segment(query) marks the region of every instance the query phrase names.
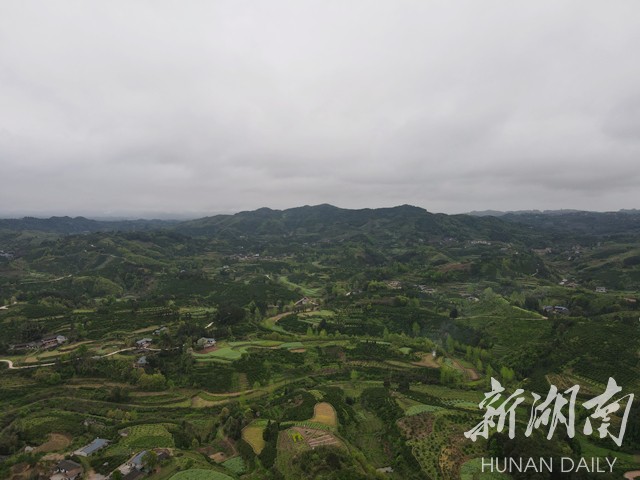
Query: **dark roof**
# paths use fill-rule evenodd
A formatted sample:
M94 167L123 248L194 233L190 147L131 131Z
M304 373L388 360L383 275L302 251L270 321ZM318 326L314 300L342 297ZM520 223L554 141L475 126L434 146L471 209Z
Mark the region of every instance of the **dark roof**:
M130 472L123 477L122 476L123 480L137 480L145 476L145 475L146 474L141 471L136 469L132 469Z
M80 468L82 468L82 465L70 460L63 460L58 463L57 467L59 470L70 471Z
M164 450L161 450L156 452L157 454L157 459L159 460L163 460L167 458L170 458L170 455L168 451Z

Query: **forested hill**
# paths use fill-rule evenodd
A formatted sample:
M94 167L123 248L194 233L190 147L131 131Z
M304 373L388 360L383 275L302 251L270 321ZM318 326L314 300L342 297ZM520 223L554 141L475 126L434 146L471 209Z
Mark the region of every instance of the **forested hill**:
M578 234L601 235L636 234L640 233L640 211L634 210L627 211L607 212L572 211L527 213L508 213L500 217L503 220L516 223L529 225L539 229L551 229L558 232Z
M58 234L73 234L114 231L128 231L151 230L169 227L179 222L172 220L145 220L147 219L111 221L89 219L84 217L55 216L48 218L25 217L18 219L0 219L0 230L17 231L27 231L44 232Z
M181 233L193 236L228 235L300 236L321 237L326 239L337 238L351 238L356 235L365 235L371 238L402 238L406 241L412 239L416 241L451 237L470 240L474 239L508 241L532 236L531 227L521 226L492 217L480 218L464 215L433 214L421 208L406 205L389 208L348 210L324 204L316 206L306 206L283 210L274 210L266 208L229 215L219 215L181 223L175 227Z
M228 215L218 215L186 221L170 220L128 220L110 221L68 216L45 218L26 217L19 219L0 219L0 232L43 232L60 235L122 231L172 230L190 236L222 236L229 239L250 235L269 237L291 236L330 239L351 238L355 235L366 235L372 238L387 237L401 237L405 239L426 240L453 238L467 240L522 241L531 244L544 237L561 235L565 237L601 236L627 234L636 235L640 233L640 212L635 210L612 212L560 211L530 212L500 212L499 216L489 214L481 216L470 214L451 215L431 213L422 208L406 205L389 208L367 209L344 209L325 204L314 206L305 206L282 210L265 208Z

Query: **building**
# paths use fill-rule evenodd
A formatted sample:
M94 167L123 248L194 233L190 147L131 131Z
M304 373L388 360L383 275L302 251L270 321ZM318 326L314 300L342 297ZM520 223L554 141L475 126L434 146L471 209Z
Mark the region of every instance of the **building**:
M143 368L147 366L148 364L147 358L146 356L142 356L135 362L134 363L134 367L137 368Z
M50 480L75 480L82 477L83 471L83 467L79 464L70 460L62 460L55 466L54 474L50 476Z
M547 305L543 307L543 311L546 313L565 314L569 314L570 312L568 308L563 306L555 306Z
M144 339L137 340L136 343L136 347L141 348L148 348L151 344L153 340L150 338L142 338Z
M600 286L598 287L596 287L595 292L598 293L607 293L607 291L606 287Z
M104 448L109 445L109 440L98 438L96 438L89 444L74 452L75 455L86 457L91 455L96 452Z
M142 478L146 475L145 473L141 471L136 469L132 469L131 471L122 477L122 480L138 480Z
M165 449L156 449L155 451L157 455L157 459L160 463L161 462L171 457L169 450Z
M44 338L40 341L40 347L46 349L55 348L62 344L67 342L67 338L62 335L53 336Z
M144 461L143 463L144 456L148 453L147 450L143 450L130 459L127 463L128 466L133 469L142 470L144 466Z
M318 303L317 303L308 297L304 295L301 299L294 303L294 309L297 311L301 310L305 310L308 308L313 308L311 309L318 307Z
M10 346L11 351L12 350L35 350L38 348L38 344L35 342L27 342L29 343L15 344Z
M216 341L214 338L206 337L201 337L197 342L197 346L201 346L204 348L208 348L212 347L216 345Z

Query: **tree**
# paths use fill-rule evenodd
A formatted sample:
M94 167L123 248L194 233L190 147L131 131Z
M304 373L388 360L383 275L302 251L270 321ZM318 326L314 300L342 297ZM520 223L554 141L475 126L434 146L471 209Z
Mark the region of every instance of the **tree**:
M420 334L421 330L420 326L417 322L413 322L412 327L412 332L414 337L418 337Z
M446 339L446 351L450 353L453 353L455 349L455 342L451 336L449 334Z
M138 385L142 390L153 391L158 391L166 389L166 379L164 375L158 373L156 374L142 374L138 381Z
M540 307L539 300L535 297L528 295L525 297L524 304L524 308L528 310L535 311L539 311Z
M216 318L217 324L227 326L236 325L244 320L246 313L244 309L236 305L230 304L224 304L219 306L216 314Z

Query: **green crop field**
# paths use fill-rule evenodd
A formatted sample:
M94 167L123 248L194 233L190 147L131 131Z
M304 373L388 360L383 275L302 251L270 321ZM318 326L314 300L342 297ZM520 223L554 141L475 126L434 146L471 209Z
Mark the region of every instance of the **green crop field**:
M134 449L139 449L161 447L174 447L174 441L172 436L165 425L161 424L147 424L143 425L136 425L128 428L127 434L122 443L127 446Z

